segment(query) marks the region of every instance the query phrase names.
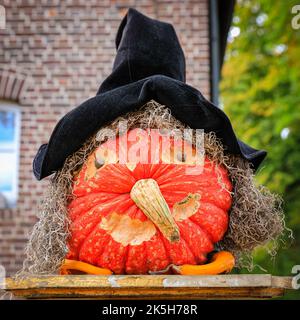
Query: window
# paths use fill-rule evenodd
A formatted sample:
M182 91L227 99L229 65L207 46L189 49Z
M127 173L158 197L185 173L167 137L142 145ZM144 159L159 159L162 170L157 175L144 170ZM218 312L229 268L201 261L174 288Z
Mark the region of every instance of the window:
M17 205L18 189L18 176L19 154L20 121L20 111L17 105L4 101L0 101L0 208L13 208Z

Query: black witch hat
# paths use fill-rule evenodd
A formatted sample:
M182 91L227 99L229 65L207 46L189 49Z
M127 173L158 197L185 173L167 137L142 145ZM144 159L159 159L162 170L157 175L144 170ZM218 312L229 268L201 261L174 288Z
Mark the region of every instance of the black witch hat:
M62 167L67 157L79 149L89 137L95 133L98 129L116 118L130 111L136 110L152 99L169 107L173 116L194 129L199 128L207 132L214 131L220 139L228 152L240 155L252 163L254 170L258 167L265 157L267 152L260 150L256 150L237 139L230 122L224 112L203 97L199 91L185 83L185 58L174 29L172 25L146 17L134 9L129 9L120 25L116 38L117 55L114 62L112 74L102 83L95 97L89 99L65 115L57 124L51 136L48 144L44 144L39 148L33 163L33 170L38 181L48 176Z

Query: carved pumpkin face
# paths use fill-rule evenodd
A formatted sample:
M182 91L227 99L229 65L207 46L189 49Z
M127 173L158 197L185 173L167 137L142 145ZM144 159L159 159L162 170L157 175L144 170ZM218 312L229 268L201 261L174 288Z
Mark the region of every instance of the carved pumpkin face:
M89 157L74 179L73 193L75 197L68 206L71 236L68 244L69 250L67 258L81 261L112 270L115 274L143 274L160 271L172 264L178 265L187 264L203 264L206 260L206 255L214 249L214 244L222 239L228 225L228 211L231 205L231 184L226 170L205 158L202 165L195 164L195 153L192 145L184 149L185 154L177 155L176 151L183 141L179 139L172 139L167 153L162 136L157 132L150 132L134 129L114 140L109 140L98 147ZM139 154L139 162L127 158L128 150L135 155ZM127 143L126 151L123 143Z

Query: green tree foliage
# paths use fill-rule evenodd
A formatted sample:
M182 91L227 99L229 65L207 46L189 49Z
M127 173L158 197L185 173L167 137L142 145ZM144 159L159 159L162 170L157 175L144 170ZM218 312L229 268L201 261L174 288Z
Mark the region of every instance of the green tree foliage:
M267 150L268 155L257 175L257 180L268 187L274 192L281 194L284 200L287 226L293 230L295 239L289 247L281 249L275 260L270 259L263 250L258 250L255 261L271 273L281 275L291 275L291 270L294 265L300 265L300 30L293 30L291 22L294 16L291 11L293 6L300 3L292 0L279 1L265 0L237 1L224 64L222 72L221 91L221 96L225 111L231 120L234 128L240 138L254 147Z

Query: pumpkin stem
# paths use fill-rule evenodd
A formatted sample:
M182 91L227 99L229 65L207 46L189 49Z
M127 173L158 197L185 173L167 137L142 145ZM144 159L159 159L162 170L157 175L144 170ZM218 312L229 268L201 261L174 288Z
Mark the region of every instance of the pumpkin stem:
M158 228L167 239L171 242L179 241L180 237L179 229L173 217L168 205L161 192L157 183L154 179L141 179L136 182L132 189L130 193L131 198L135 203L143 212Z

